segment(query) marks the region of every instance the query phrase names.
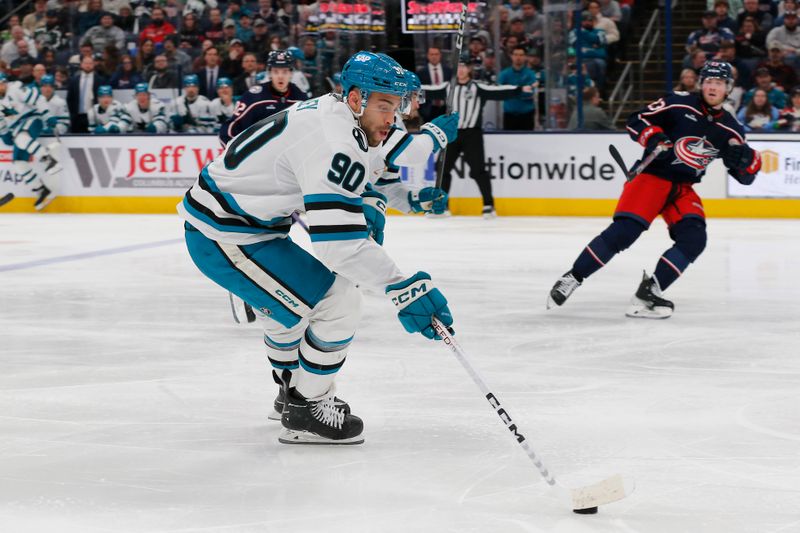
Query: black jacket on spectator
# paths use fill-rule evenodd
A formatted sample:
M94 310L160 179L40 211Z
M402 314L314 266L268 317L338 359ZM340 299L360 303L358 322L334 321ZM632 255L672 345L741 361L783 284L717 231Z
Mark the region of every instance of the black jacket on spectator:
M67 84L67 91L66 100L70 116L71 131L74 133L86 133L88 126L88 122L86 114L79 114L80 80L80 71L70 78ZM93 94L92 104L96 103L98 87L108 84L108 80L98 73L94 72L92 92Z
M442 100L426 99L425 103L420 106L420 114L427 122L437 117L446 113L446 101ZM427 61L424 66L417 70L417 74L422 85L433 85ZM441 64L443 79L439 83L451 81L452 75L452 70L443 64Z
M209 81L207 78L207 71L206 67L203 67L194 72L199 77L199 94L210 99L216 98L216 84L212 87L212 91L209 93L208 89ZM216 81L221 77L225 77L222 67L218 65L217 70L217 74Z

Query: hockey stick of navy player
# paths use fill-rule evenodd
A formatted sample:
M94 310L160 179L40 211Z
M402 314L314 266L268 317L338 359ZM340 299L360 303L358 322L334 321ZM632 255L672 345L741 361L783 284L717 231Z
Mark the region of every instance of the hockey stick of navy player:
M619 166L623 172L627 181L630 181L643 172L649 165L654 160L664 151L668 149L662 145L657 146L640 164L630 171L628 171L623 159L621 155L614 145L609 145L608 149L612 157Z
M597 512L598 506L616 502L630 495L635 487L633 481L618 474L592 485L570 489L559 484L553 475L529 443L500 401L483 380L469 362L464 351L447 329L435 316L432 320L432 326L444 343L453 353L483 394L493 409L536 467L541 475L548 485L556 490L560 498L575 512L579 514L593 514Z
M448 114L452 113L452 109L454 94L454 87L457 75L457 69L463 44L463 37L465 32L467 8L467 2L463 3L459 23L459 29L456 36L455 57L454 63L455 67L452 77L449 83L446 108ZM441 160L441 164L437 173L435 184L435 188L441 188L445 158L447 147L442 149Z
M0 198L0 206L2 206L8 203L14 199L15 197L14 193L8 193L1 197Z

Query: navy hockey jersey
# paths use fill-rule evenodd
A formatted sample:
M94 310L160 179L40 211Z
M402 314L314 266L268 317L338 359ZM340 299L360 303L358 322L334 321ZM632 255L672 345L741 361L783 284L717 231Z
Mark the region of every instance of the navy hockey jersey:
M709 164L716 158L721 158L723 149L732 144L745 144L745 136L743 128L733 115L724 109L716 110L708 107L700 95L684 92L674 92L653 102L640 111L631 114L627 123L627 129L632 139L645 147L650 136L660 131L670 138L674 145L667 156L655 160L647 168L646 172L673 182L686 182L695 183L701 181ZM643 159L649 153L646 149ZM736 173L729 170L734 177Z
M225 145L234 137L260 120L283 110L300 101L304 101L308 99L307 93L301 90L295 85L290 83L286 92L282 94L274 92L271 82L267 82L252 87L244 94L236 105L233 115L221 128L219 134L220 141Z

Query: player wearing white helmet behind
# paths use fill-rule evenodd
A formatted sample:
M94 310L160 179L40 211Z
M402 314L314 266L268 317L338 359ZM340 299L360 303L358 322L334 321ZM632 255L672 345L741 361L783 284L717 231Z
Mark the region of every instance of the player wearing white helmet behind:
M435 338L431 317L436 317L449 326L453 321L445 299L426 273L404 274L370 234L365 217L372 207L364 199L371 176L372 153L378 150L393 128L395 111L409 101L409 90L407 74L393 59L361 51L347 61L343 71L344 96L331 94L297 104L258 122L231 140L223 153L206 166L177 209L186 221L186 241L192 260L206 276L251 304L261 317L267 354L282 385L276 402L285 429L278 440L285 443L361 444L363 424L335 394L334 379L343 364L360 318L361 297L356 285L385 293L398 309L398 318L407 331ZM306 211L315 258L287 238L293 212Z
M187 133L212 133L216 122L211 110L211 102L204 96L199 94L199 77L195 74L190 74L183 77L183 94L175 100L170 118L175 131Z
M108 134L125 133L131 129L132 123L131 117L126 108L123 104L113 98L113 91L111 85L103 85L98 88L98 103L92 106L88 114L88 118L89 130L96 134Z
M165 105L156 98L152 98L147 83L137 83L134 89L135 99L126 104L125 108L131 118L132 124L132 131L136 132L157 133L165 133L169 131L169 124L167 115Z
M23 86L19 81L10 82L5 74L0 71L0 138L8 145L13 147L12 157L15 173L37 196L33 207L40 211L56 197L62 168L58 161L59 143L50 143L57 148L53 150L44 148L38 140L50 115L46 99L35 88Z

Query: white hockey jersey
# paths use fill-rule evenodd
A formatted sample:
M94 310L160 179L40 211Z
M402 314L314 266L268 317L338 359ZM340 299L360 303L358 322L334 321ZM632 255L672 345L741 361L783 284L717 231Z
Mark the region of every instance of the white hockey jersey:
M174 130L178 132L191 133L213 133L216 120L211 111L211 103L204 95L198 95L193 101L189 101L185 95L181 95L175 100L170 117Z
M140 109L138 103L135 99L125 104L125 109L130 117L132 126L132 131L140 132L165 133L169 131L169 124L165 106L164 104L151 96L149 108L144 109Z
M210 106L210 112L215 121L214 124L214 132L218 133L223 124L229 121L233 115L236 104L232 99L229 105L223 104L222 100L218 97L211 101Z
M132 120L126 106L116 100L112 100L112 102L107 108L103 108L98 104L93 105L88 114L88 120L89 126L92 131L98 126L102 126L108 131L115 133L124 133L130 130L132 125Z
M19 81L7 82L6 94L0 100L0 135L9 134L13 137L22 131L27 131L32 121L38 119L45 121L49 116L49 109L45 100L36 88L24 86Z
M377 148L369 148L365 134L347 105L334 95L328 95L298 103L251 126L231 141L223 153L206 166L177 209L182 217L210 239L233 244L248 244L286 236L291 224L290 216L295 211L307 212L311 240L318 258L330 269L358 284L380 290L405 278L384 249L369 238L363 213L361 196L371 176L370 162L382 159Z
M44 135L52 135L56 133L60 135L66 134L69 130L69 114L66 101L56 94L53 94L49 100L45 99L46 104L48 108L49 113L45 120L44 127L42 133Z

